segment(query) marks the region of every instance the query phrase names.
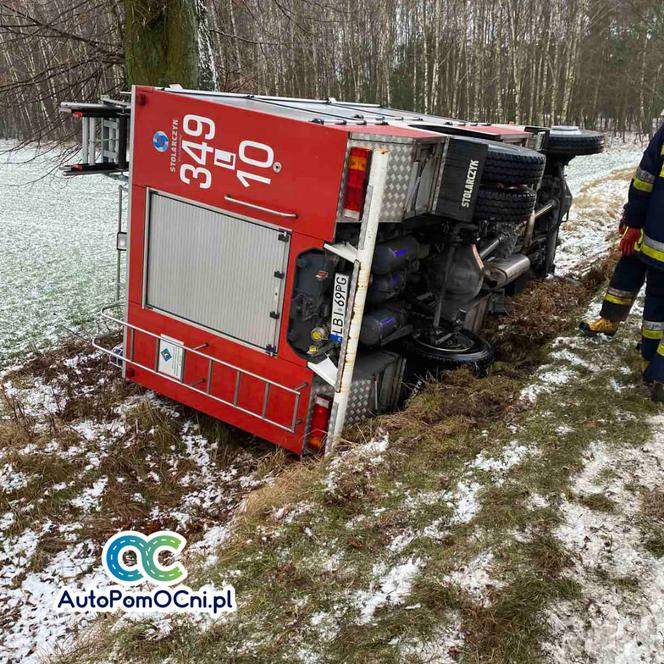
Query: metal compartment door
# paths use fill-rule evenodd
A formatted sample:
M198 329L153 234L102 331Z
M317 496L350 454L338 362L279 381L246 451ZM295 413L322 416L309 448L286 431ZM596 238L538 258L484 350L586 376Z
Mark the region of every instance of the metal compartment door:
M276 352L283 297L283 280L288 258L289 234L283 230L156 192L149 192L144 299L146 306L267 351Z

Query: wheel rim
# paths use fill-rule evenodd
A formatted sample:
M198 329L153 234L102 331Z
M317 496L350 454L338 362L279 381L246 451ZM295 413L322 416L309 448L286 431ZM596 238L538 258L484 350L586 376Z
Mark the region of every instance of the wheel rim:
M422 346L426 348L440 353L455 354L467 353L476 346L476 341L461 332L455 332L444 338L444 345L431 343L422 338L422 336L417 338L417 342Z

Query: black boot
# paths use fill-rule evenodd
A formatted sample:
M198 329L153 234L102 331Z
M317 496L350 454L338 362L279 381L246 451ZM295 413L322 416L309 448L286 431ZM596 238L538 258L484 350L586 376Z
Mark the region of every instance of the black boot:
M653 387L653 391L652 396L653 400L658 403L664 403L664 383L659 382L655 382Z

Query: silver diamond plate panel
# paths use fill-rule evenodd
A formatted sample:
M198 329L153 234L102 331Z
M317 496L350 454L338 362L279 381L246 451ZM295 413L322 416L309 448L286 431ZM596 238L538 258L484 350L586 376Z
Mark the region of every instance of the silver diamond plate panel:
M376 382L371 378L353 379L347 408L345 424L354 424L362 421L376 414ZM316 377L311 393L311 396L307 418L307 422L310 423L315 397L317 395L334 396L334 388Z
M347 143L344 166L337 211L337 223L346 223L354 221L342 218L343 205L347 176L347 168L350 149L354 147L360 147L372 149L383 147L389 149L388 170L381 214L381 223L394 223L403 221L416 144L414 138L406 137L386 136L384 140L376 140L376 134L352 133L351 138Z

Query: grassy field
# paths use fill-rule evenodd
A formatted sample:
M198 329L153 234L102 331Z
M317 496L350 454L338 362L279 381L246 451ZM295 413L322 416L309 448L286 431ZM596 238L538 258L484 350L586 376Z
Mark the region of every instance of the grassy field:
M463 371L422 387L403 411L354 427L334 458L299 460L122 382L106 363L76 347L65 348L59 358L41 356L3 377L6 416L0 424L3 474L14 481L0 496L5 542L9 601L4 603L3 646L14 647L15 661L54 648L53 662L361 662L516 663L613 661L611 653L628 646L631 654L656 663L660 648L657 624L664 618L661 593L664 511L661 483L661 412L651 403L639 377L636 319L612 342L579 338L574 328L581 313L597 311L597 294L612 262L606 258L580 280L560 279L533 284L515 300L508 315L495 321L486 333L496 343L499 361L490 377L480 380ZM220 620L150 615L136 620L107 616L93 622L64 622L25 602L26 589L63 580L52 571L63 552L86 561L68 576L69 583L104 582L97 560L105 538L122 528L178 530L190 540L186 562L190 586L234 584L239 611Z

